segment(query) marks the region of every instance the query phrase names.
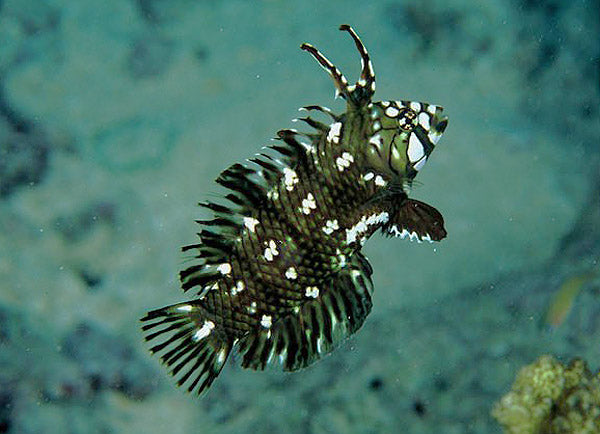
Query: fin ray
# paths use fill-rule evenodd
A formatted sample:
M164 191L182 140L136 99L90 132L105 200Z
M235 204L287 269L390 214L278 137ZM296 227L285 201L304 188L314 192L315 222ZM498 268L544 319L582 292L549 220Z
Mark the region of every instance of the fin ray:
M198 394L202 394L212 383L221 371L230 352L233 342L220 327L209 319L198 302L186 302L165 307L148 313L141 321L149 323L143 326L144 333L159 325L169 325L145 336L146 341L162 338L161 342L151 348L152 353L164 352L161 356L161 362L168 367L173 376L178 377L177 384L182 385L187 382L192 375L196 373L196 377L189 385L188 389L191 393L195 388ZM180 370L189 367L183 375L179 376ZM204 333L204 328L208 328L208 333ZM202 378L202 383L198 384Z

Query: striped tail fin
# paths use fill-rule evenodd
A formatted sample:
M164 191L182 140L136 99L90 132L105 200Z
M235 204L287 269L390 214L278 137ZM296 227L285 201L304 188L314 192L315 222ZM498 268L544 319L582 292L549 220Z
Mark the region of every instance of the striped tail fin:
M206 311L198 304L191 302L167 306L150 312L140 320L145 323L142 327L146 341L151 341L159 337L160 341L150 348L151 354L160 353L161 362L168 367L171 373L177 380L177 384L182 387L185 383L189 392L196 390L199 395L208 389L223 367L232 348L233 342L217 324L207 317Z

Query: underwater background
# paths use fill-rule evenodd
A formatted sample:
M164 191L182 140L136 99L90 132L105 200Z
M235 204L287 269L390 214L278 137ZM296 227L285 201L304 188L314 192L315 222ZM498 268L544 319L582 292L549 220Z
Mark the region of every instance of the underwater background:
M490 415L493 407L509 390L520 368L549 353L564 363L578 356L596 373L600 363L600 2L588 0L397 1L85 0L0 0L0 433L476 433L501 433L501 425ZM363 248L374 269L374 306L362 329L329 356L298 373L244 371L233 358L204 398L179 390L143 341L138 320L147 310L189 298L178 289L178 271L186 265L180 246L194 242L199 201L213 197L219 190L212 180L228 165L255 155L279 129L290 127L300 105L323 104L341 113L343 101L334 101L332 81L298 45L312 42L353 81L359 75L359 60L351 39L337 30L341 23L352 24L369 50L379 80L375 100L408 99L443 105L450 123L411 196L435 205L444 215L449 237L438 244L419 244L375 235Z

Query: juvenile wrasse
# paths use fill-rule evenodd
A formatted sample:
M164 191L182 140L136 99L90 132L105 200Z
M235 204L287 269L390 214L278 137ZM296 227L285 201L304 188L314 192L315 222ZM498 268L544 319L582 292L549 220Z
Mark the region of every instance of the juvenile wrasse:
M142 319L146 341L159 340L149 351L161 354L161 360L177 379L177 383L199 393L208 389L223 367L234 345L240 354L243 367L263 370L269 362L279 362L285 371L295 371L312 363L360 328L371 309L373 288L371 266L361 251L363 244L378 229L385 235L419 241L438 241L446 236L442 215L434 207L408 197L409 188L448 125L441 106L403 100L372 102L375 86L374 70L367 50L351 27L343 24L339 29L349 33L360 53L362 68L359 80L351 86L337 67L310 44L302 44L301 49L310 53L333 79L337 95L346 100L346 112L337 115L326 107L311 105L300 110L319 113L330 119L328 125L309 116L298 119L313 129L308 133L285 128L277 133L278 143L243 164L234 164L221 173L215 181L227 189L223 202L206 202L199 204L214 214L211 219L200 221L199 241L182 249L196 253L194 263L179 274L184 292L193 288L199 292L195 299L151 311Z

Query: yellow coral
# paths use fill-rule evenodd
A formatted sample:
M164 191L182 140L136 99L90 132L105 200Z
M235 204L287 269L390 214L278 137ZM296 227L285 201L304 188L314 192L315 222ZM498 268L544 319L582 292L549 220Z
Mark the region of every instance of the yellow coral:
M533 364L523 367L517 376L511 391L494 406L492 414L502 425L506 434L565 434L570 433L591 434L600 433L600 373L592 375L584 361L575 358L567 368L551 356L542 356Z

